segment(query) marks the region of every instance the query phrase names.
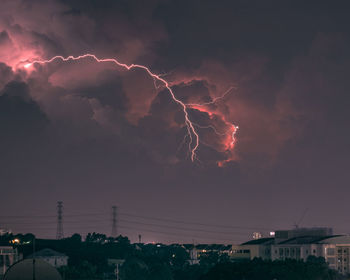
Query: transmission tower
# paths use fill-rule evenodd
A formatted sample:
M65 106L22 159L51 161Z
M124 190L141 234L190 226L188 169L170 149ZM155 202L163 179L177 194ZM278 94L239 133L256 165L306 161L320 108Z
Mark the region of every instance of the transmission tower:
M116 206L112 206L112 227L111 236L115 238L116 236L117 238L117 208Z
M57 228L56 239L62 239L64 237L63 230L63 203L62 201L58 201L57 204Z

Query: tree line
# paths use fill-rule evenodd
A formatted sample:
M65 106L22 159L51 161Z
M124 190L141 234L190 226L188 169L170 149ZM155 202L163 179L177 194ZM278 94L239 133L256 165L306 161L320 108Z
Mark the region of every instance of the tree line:
M177 244L168 245L160 244L131 244L129 239L125 236L111 237L98 233L89 233L83 241L80 234L74 234L70 237L58 240L42 239L36 239L35 246L36 251L47 248L66 254L69 258L68 266L58 268L65 280L92 279L115 279L115 265L109 260L124 260L119 270L119 280L126 280L300 280L330 280L349 279L329 269L323 258L310 257L306 262L294 260L276 261L266 261L259 259L235 262L231 261L228 255L213 251L201 254L198 264L191 265L189 253L183 245ZM17 244L13 244L24 257L28 256L33 253L33 241L35 237L33 234L7 234L0 237L0 245L8 245L14 238L21 241Z

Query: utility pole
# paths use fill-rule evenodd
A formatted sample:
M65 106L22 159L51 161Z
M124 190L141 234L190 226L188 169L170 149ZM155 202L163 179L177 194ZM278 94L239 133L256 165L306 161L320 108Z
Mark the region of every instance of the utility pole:
M32 243L33 247L33 270L32 279L35 280L36 280L35 265L35 260L36 262L35 257L35 237L36 239L35 235L32 242L33 244Z
M112 227L111 236L115 238L117 237L117 206L112 206Z
M62 239L64 237L63 230L63 203L62 201L58 201L57 204L57 228L56 239Z
M116 266L116 280L119 280L119 262Z

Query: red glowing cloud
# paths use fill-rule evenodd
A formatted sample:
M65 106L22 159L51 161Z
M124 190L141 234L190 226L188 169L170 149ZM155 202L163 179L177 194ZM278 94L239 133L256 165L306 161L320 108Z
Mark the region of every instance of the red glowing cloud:
M202 129L208 129L211 133L211 135L209 134L203 142L207 145L215 149L219 152L225 154L227 158L224 160L216 162L221 168L225 162L236 160L234 153L234 150L237 139L236 138L236 134L238 130L238 126L234 125L234 124L227 121L225 117L220 111L211 110L208 105L194 104L187 105L192 109L207 114L209 119L209 124L206 126L196 125Z
M65 62L82 60L90 57L98 63L112 63L119 67L129 70L134 69L139 69L144 70L155 82L155 86L158 81L166 89L175 103L179 104L182 109L184 115L185 123L187 130L188 144L190 157L193 162L196 158L200 140L200 137L195 126L196 126L190 118L188 109L191 108L198 111L207 113L210 119L216 122L221 122L224 126L228 127L226 132L222 134L218 133L214 133L223 139L220 141L215 141L220 143L219 152L225 151L229 153L230 157L224 161L225 162L232 160L231 151L233 150L236 140L235 135L239 126L228 123L222 114L211 111L207 105L214 104L218 100L224 98L228 91L221 96L209 102L202 104L186 104L175 96L174 92L170 86L168 81L161 77L161 76L154 73L146 66L138 64L127 64L119 62L117 59L111 58L107 58L101 59L92 54L86 54L79 56L70 56L66 57L60 56L55 56L47 60L34 60L29 63L26 63L22 66L27 69L36 64L46 65L58 60ZM216 132L216 129L214 125L209 126ZM223 165L224 162L218 162L219 166Z
M155 47L158 42L167 42L168 38L164 28L152 16L151 10L145 11L145 15L137 15L136 23L122 16L108 15L101 21L82 13L75 13L61 2L40 3L35 1L22 5L20 1L4 1L0 16L0 61L10 66L14 74L29 83L31 97L38 102L49 118L63 119L75 122L92 122L121 137L128 138L128 131L133 129L137 130L143 125L142 129L153 131L156 125L164 133L159 137L153 137L150 132L150 144L145 149L153 150L150 154L165 154L171 150L165 147L159 148L164 134L169 134L169 138L174 139L175 151L163 158L177 157L183 160L185 148L176 154L176 148L183 143L187 144L180 147L189 147L189 157L193 160L207 161L222 166L231 161L249 157L253 154L264 154L271 158L275 156L284 143L295 134L295 128L290 124L296 112L283 94L276 93L276 102L265 107L265 99L258 97L271 90L267 85L262 91L256 81L262 77L267 58L253 56L230 63L203 57L199 64L182 66L175 64L174 69L168 69L161 63ZM90 52L94 54L85 59L74 60L80 54ZM134 141L138 144L144 141L142 131L140 138ZM65 54L59 59L50 60L58 54ZM129 126L126 130L122 128L125 122ZM165 95L167 99L160 101L160 97ZM121 63L112 58L120 58ZM159 114L154 117L156 108ZM162 66L168 74L159 74L164 72ZM75 56L67 59L71 53ZM113 86L105 87L108 83Z

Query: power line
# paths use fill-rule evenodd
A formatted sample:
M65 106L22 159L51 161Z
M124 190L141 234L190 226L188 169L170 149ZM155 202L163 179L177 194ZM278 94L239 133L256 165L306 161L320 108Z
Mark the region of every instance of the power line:
M9 221L11 222L4 222L1 224L8 225L24 225L47 224L57 224L57 221L50 220L52 221L37 221L31 222L33 221L17 222ZM100 220L102 219L96 220L76 220L70 221L72 220L67 221L65 218L64 224L69 224L90 223L96 223L109 221L110 223L110 220Z
M240 234L244 234L245 236L245 233L241 232L227 232L213 231L201 229L192 228L174 227L176 226L160 225L156 224L148 223L133 221L123 220L119 220L122 222L144 225L149 226L161 227L173 229L184 231L193 231L209 233L220 234L230 234L230 235L234 234L238 235Z
M232 239L219 238L215 237L209 238L211 237L206 237L190 234L183 234L179 235L178 233L170 232L150 230L143 230L141 231L155 233L165 235L170 235L180 237L178 236L184 237L182 236L187 236L187 237L192 239L194 238L203 239L220 240L228 241L232 241ZM140 229L131 227L122 226L122 228L127 229L133 229L139 231L140 231Z
M265 230L271 230L267 228L249 227L245 227L237 226L214 224L203 223L193 222L188 222L172 219L163 218L146 216L136 215L122 212L118 214L125 216L138 218L145 219L156 220L160 221L176 223L185 224L197 225L202 226L213 227L232 228L239 229L243 229L258 230L256 229Z
M28 218L53 218L57 217L57 213L56 215L0 215L0 219L5 218L17 219ZM65 217L71 217L90 216L104 216L107 214L104 212L100 212L96 213L89 213L71 214L65 214Z
M118 214L122 216L145 220L157 221L167 223L165 226L164 224L160 225L169 228L174 228L174 225L167 225L168 224L181 224L187 226L185 227L192 226L196 226L214 228L238 229L249 230L269 230L271 229L260 227L247 227L227 225L217 224L204 223L194 222L187 222L182 220L178 220L165 218L137 215L124 212L118 212ZM96 222L100 222L102 219L96 220L81 220L75 221L77 220L69 221L73 218L88 216L98 216L105 215L105 213L84 213L86 214L80 213L82 214L71 214L65 215L65 223L73 223ZM27 216L0 216L0 218L23 219L30 219L28 220L39 218L49 218L56 217L51 215ZM119 221L130 223L144 224L147 225L160 226L153 223L147 223L143 222L120 219ZM12 220L7 223L3 221L4 224L17 224ZM113 218L112 220L112 226L113 224ZM46 224L51 222L45 222Z
M183 227L168 225L163 224L149 223L129 220L119 219L119 222L130 224L144 225L146 226L162 228L166 228L178 230L183 231L193 231L200 232L217 234L232 235L246 235L246 232L238 231L227 231L223 232L223 231L212 230L202 229L190 227ZM82 224L86 223L103 224L107 224L107 220L90 220L84 221L79 220L75 221L65 221L65 224ZM7 223L9 224L21 226L29 225L33 225L32 221L31 223ZM54 224L54 222L46 222L45 225L52 224Z
M218 237L202 236L194 234L182 233L181 234L172 232L163 231L147 229L143 229L127 226L120 226L121 229L132 230L136 231L135 232L135 233L144 232L160 234L160 235L173 236L184 238L191 240L194 238L198 239L207 240L215 240L228 241L232 242L234 240L232 239ZM54 228L52 227L50 228L40 228L40 230L53 230ZM88 226L86 227L78 227L80 228L84 228L95 229L95 227L93 226Z

